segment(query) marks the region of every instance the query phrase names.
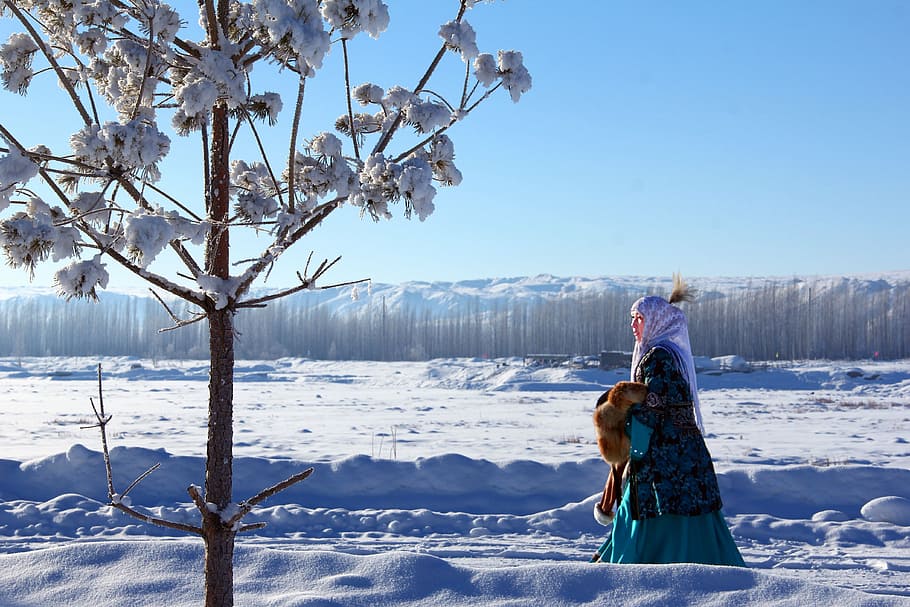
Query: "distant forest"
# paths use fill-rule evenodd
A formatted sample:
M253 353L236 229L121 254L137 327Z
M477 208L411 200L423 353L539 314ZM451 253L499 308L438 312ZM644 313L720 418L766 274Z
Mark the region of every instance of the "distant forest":
M516 300L507 304L469 304L444 313L406 307L387 309L382 298L372 297L358 309L339 312L332 305L309 303L305 294L274 302L266 308L243 311L238 318L237 356L248 360L293 357L340 360L421 360L450 357L519 357L531 354L595 355L605 350L630 351L629 306L635 297L624 291L581 294L534 302ZM694 353L700 356L738 355L755 362L782 359L898 359L910 357L910 284L855 289L846 284L825 289L813 288L811 283L797 282L747 288L732 294L706 293L695 302L686 304ZM99 303L68 302L48 297L22 297L0 301L0 356L129 356L145 358L206 359L207 335L203 322L170 331L159 331L174 324L160 303L151 298L119 296ZM185 318L188 310L176 309Z

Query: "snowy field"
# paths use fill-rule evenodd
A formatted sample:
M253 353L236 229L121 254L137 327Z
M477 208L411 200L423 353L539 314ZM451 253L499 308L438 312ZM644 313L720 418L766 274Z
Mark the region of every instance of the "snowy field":
M284 359L238 363L235 420L235 499L239 501L311 465L317 470L309 479L267 501L245 522L266 521L265 529L237 538L235 604L247 606L464 605L502 606L617 605L907 606L910 596L910 362L809 362L786 364L753 371L699 374L708 445L715 459L728 521L749 569L693 565L617 566L586 562L606 533L590 515L608 470L598 457L590 416L597 395L628 372L587 369L530 369L519 360L493 361L451 359L417 363L330 362ZM116 489L121 490L155 462L162 466L131 492L133 506L173 519L198 522L185 487L203 482L208 371L202 362L52 358L0 360L0 607L90 606L194 606L202 603L201 541L168 530L146 526L106 506L106 484L100 448L89 399L98 401L97 364L102 362Z

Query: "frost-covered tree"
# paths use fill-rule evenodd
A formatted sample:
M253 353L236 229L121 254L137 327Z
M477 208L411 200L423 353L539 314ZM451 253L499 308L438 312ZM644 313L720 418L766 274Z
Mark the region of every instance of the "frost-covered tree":
M198 14L188 16L157 0L0 0L0 16L14 20L17 30L0 47L0 74L5 90L25 96L36 77L56 79L63 101L75 108L81 122L72 126L67 150L21 144L29 122L47 119L39 114L0 117L0 246L8 264L33 274L38 263L59 263L54 280L62 297L96 299L109 282L108 264L118 264L146 280L154 288L186 301L198 312L175 323L207 322L211 363L205 494L199 500L206 553L206 605L230 605L233 601L232 559L235 535L241 529L232 495L233 385L235 315L292 292L316 288L334 261L298 272L301 283L280 293L257 297L250 289L260 283L283 254L334 213L345 207L375 220L390 218L397 202L405 217L425 220L433 211L437 185L458 185L462 178L449 131L499 88L517 102L532 84L519 52L482 53L466 15L479 0L461 0L453 6L454 18L439 28L440 48L414 86L351 83L350 42L362 33L377 39L390 23L389 7L379 0L198 0ZM303 136L303 102L308 83L317 75L328 52L342 53L344 67L332 78L348 100L332 127ZM173 188L161 169L162 161L182 139L198 139L200 197ZM451 98L430 82L447 56L464 63L464 78L458 77ZM232 236L242 230L268 234L268 244L255 251L232 251ZM264 132L283 123L284 150L277 159L265 153ZM290 118L279 122L285 100L267 86L291 82ZM183 266L176 272L158 270L155 260L168 248Z

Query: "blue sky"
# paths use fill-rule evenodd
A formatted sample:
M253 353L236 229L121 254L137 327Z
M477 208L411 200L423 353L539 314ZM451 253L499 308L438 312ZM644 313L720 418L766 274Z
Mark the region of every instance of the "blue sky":
M467 17L477 31L480 50L520 49L533 78L533 89L517 104L499 94L451 132L464 182L459 188L440 188L434 214L425 222L397 218L375 224L352 208L337 213L285 258L270 278L269 286L289 285L312 249L315 258L343 256L329 281L368 278L383 283L522 276L546 273L562 276L667 275L677 271L690 276L777 276L876 273L910 268L910 17L910 4L901 0L722 2L544 2L536 0L504 0L476 7ZM352 52L353 82L412 86L438 46L437 27L453 13L454 1L390 0L391 27L377 42L366 38ZM22 99L0 93L0 117L28 123L29 146L76 128L55 85ZM328 73L341 56L334 50L324 72L309 85L304 111L304 136L328 129L343 109L337 102L340 75ZM191 156L176 156L164 169L179 187L194 188ZM28 284L26 274L3 267L0 278L5 285ZM257 252L264 240L236 253L238 259ZM142 284L115 274L111 286ZM50 284L50 271L40 272L34 284ZM167 258L152 267L165 274Z

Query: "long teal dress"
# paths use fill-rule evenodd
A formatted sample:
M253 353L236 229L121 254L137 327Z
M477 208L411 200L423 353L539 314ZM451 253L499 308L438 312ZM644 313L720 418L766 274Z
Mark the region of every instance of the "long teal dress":
M721 513L722 502L711 457L696 423L690 390L677 359L669 349L657 345L643 356L635 375L636 380L647 384L649 393L645 403L632 406L625 426L632 443L628 480L615 516L611 535L599 551L601 562L622 563L695 563L738 566L746 566Z

